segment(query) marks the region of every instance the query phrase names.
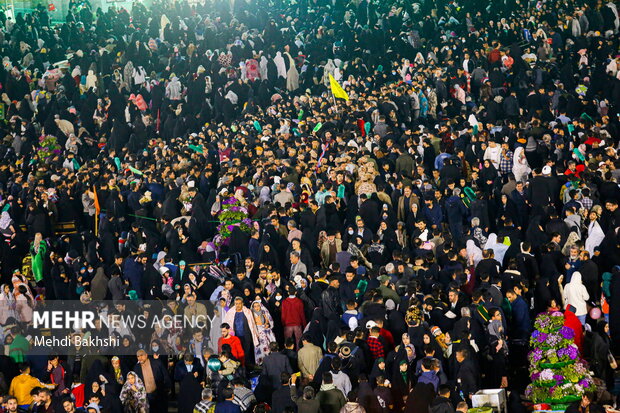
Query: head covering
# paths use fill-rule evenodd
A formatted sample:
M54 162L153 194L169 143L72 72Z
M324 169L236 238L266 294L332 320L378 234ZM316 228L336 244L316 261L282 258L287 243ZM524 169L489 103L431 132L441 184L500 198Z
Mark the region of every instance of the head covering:
M510 247L502 243L497 243L497 235L494 233L490 233L484 248L487 249L491 249L494 251L495 259L501 264L503 264L504 255L509 248Z
M125 405L135 406L137 411L146 411L147 407L147 400L146 389L144 383L134 371L130 371L127 375L127 378L132 374L135 378L135 382L133 386L128 379L125 382L121 390L120 397L121 402ZM133 388L135 385L135 391Z
M4 210L1 214L0 219L0 229L4 230L8 228L11 224L12 220L8 212Z

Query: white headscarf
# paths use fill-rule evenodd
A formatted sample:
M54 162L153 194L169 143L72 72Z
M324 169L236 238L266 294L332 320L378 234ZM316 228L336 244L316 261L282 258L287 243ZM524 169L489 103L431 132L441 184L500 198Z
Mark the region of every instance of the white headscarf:
M473 254L474 263L474 267L478 265L478 264L483 258L481 249L479 248L473 240L468 240L466 243L466 248L468 256L472 256Z
M594 248L598 247L602 242L605 237L605 235L599 223L595 220L589 224L588 231L588 236L585 244L585 248L589 253L591 257L594 255Z
M491 249L494 251L495 259L501 264L503 264L504 255L509 248L510 247L502 243L497 243L497 235L494 233L490 233L487 242L484 247L486 249Z
M12 220L8 211L3 211L0 217L0 229L4 230L8 228L12 223Z

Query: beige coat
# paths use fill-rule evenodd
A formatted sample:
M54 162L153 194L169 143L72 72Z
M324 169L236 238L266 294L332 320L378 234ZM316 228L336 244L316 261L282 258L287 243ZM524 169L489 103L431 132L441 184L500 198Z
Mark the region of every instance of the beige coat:
M306 343L298 352L298 362L299 368L303 376L306 377L313 376L318 368L323 355L321 349L317 346L311 343Z

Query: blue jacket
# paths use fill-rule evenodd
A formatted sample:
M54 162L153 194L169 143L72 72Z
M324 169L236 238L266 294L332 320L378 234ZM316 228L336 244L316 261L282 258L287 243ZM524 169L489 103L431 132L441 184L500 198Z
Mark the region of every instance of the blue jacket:
M217 402L215 409L215 413L241 413L241 410L239 406L228 400L226 400L221 402Z
M422 372L418 379L418 383L428 383L433 385L436 392L438 389L438 385L439 387L440 380L435 371L428 371L426 372Z
M130 289L135 290L137 293L139 298L143 298L143 294L142 281L144 273L144 267L141 263L137 262L137 258L132 258L126 260L123 267L123 275L125 279L129 281Z
M519 296L511 305L512 311L511 337L515 339L525 339L527 340L530 334L530 328L531 324L530 320L529 307L523 298Z
M439 205L434 205L431 209L425 206L424 213L425 217L429 226L435 225L439 228L441 227L441 223L443 219L443 211Z
M463 201L457 196L454 195L449 197L446 201L446 212L449 224L462 224L463 220L468 214L469 212L463 203Z

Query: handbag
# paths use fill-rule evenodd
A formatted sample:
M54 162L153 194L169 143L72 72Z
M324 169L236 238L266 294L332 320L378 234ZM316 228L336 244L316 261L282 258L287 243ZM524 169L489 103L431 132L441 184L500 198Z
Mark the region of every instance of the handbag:
M607 357L609 363L611 368L615 371L618 367L615 357L613 356L611 352L608 352Z

